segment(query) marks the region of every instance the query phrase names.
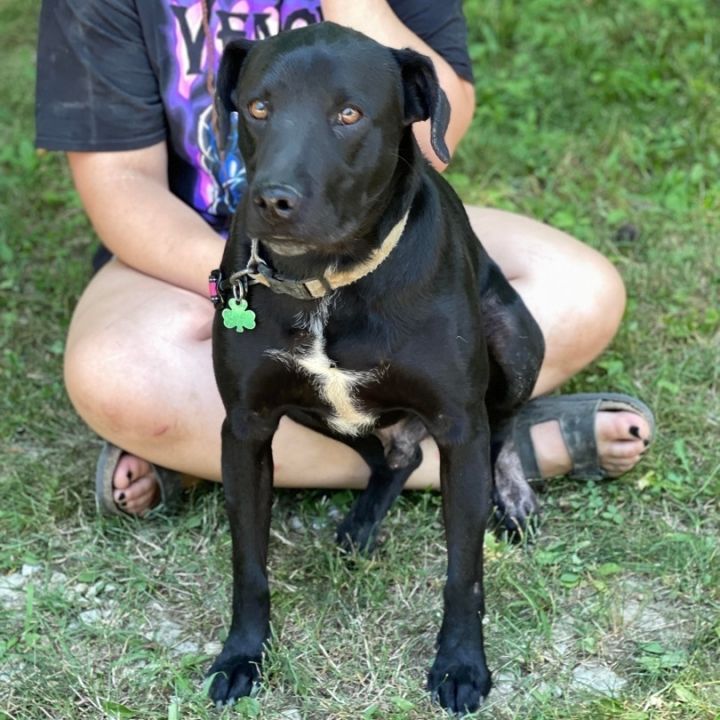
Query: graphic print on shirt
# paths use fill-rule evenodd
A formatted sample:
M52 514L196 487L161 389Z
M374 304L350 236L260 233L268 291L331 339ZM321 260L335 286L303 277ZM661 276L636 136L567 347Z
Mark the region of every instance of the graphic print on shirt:
M161 89L170 120L180 131L174 150L190 167L197 169L192 205L201 211L205 218L220 229L233 212L245 188L245 170L237 146L237 128L231 127L225 142L225 152L220 152L212 121L212 99L207 87L207 64L210 53L216 73L223 47L231 40L238 38L260 39L285 31L321 21L322 17L319 0L208 0L210 40L206 37L203 22L203 0L188 0L184 2L167 1L167 21L173 31L165 35L169 38L170 61L173 66L168 87Z

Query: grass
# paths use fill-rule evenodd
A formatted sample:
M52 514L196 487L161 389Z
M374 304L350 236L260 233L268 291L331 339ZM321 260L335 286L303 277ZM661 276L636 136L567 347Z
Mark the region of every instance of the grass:
M488 611L487 650L498 684L480 718L665 720L717 718L720 705L720 563L718 557L720 466L717 437L720 430L720 254L716 248L720 221L720 36L717 4L695 0L535 0L528 2L466 2L477 81L479 110L448 175L467 201L507 208L549 221L600 249L616 263L625 278L630 299L622 330L606 354L568 385L571 390L615 389L639 394L656 410L660 433L652 452L639 469L613 483L551 482L542 494L545 520L533 547L512 547L488 535L486 546ZM351 493L279 492L274 513L271 558L275 637L265 689L233 710L215 711L203 696L203 674L228 624L229 537L219 492L197 492L179 518L148 523L98 519L90 485L98 442L76 417L63 391L61 369L64 338L73 305L87 280L94 237L74 194L62 158L33 151L32 99L36 2L0 2L0 289L1 376L0 449L0 719L97 718L443 718L423 690L441 610L444 553L437 495L408 493L389 516L380 552L349 567L332 547L333 519L350 504ZM595 693L578 682L583 668L612 670L613 693Z

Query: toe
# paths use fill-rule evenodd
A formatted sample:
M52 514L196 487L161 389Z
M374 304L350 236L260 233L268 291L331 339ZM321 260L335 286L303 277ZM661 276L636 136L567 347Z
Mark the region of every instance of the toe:
M608 452L601 455L601 466L607 473L611 477L617 477L631 470L638 463L642 456L641 452L632 448L621 448L614 449L612 454ZM618 446L617 442L614 446Z
M152 466L146 461L134 456L127 454L120 459L113 481L114 486L113 497L120 508L131 514L140 514L155 504L158 492L157 480Z
M596 423L596 437L599 461L602 468L611 477L617 477L631 470L641 459L651 435L651 429L645 418L633 412L625 412L602 411L597 414Z
M618 477L630 471L636 464L636 462L625 461L627 462L608 462L602 466L609 477Z
M629 411L615 412L603 412L598 413L597 428L599 437L609 441L614 440L629 440L636 439L640 441L650 440L651 430L649 423L643 416Z
M640 457L645 449L644 442L637 440L630 441L617 441L607 443L604 450L605 457L609 460L632 460L637 461Z
M148 509L154 502L157 491L157 485L154 476L140 478L136 481L125 491L116 491L116 501L120 504L124 502L123 509L127 512L134 514L140 513ZM118 494L124 494L125 497L120 501Z
M136 456L127 453L122 455L117 465L113 478L113 487L122 490L127 490L135 481L151 472L152 468L148 462Z

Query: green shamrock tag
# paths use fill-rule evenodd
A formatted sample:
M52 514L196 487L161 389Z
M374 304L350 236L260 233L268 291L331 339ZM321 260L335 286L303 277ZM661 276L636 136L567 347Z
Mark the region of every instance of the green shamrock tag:
M255 314L253 311L248 309L248 302L243 298L239 302L232 297L228 303L228 307L222 311L223 325L229 329L236 329L237 332L242 333L245 329L250 330L254 329L256 325Z

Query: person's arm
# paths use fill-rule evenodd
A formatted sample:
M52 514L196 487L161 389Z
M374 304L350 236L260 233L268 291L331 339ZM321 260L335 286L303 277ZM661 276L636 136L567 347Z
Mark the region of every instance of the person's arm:
M349 2L345 0L322 0L321 4L324 19L353 28L392 48L410 48L430 57L434 63L439 82L447 96L451 107L451 114L449 126L445 138L448 147L452 153L470 125L475 105L475 93L473 85L459 76L445 60L402 23L389 6L386 0L366 0L362 2ZM431 147L429 122L415 124L415 135L423 152L436 168L442 170L445 166L437 157Z
M68 152L68 158L74 181L85 209L98 235L109 250L127 265L144 273L200 294L206 294L208 272L219 265L225 241L193 210L171 193L167 181L167 151L163 142L143 149L117 152Z

